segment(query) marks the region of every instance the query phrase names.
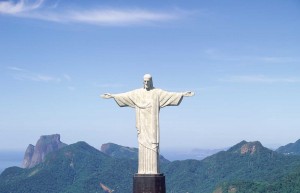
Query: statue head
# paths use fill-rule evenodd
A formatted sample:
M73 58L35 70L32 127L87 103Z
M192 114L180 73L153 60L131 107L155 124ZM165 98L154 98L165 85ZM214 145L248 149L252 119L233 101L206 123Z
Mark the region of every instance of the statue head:
M144 89L149 90L153 89L153 85L152 76L149 74L145 74L143 78Z

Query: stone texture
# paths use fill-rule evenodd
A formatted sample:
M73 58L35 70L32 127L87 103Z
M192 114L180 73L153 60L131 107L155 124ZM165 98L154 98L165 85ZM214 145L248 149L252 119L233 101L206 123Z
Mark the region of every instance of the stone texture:
M32 158L34 153L34 150L35 146L31 144L29 144L25 152L25 153L22 165L24 168L29 168L29 167L31 163Z
M54 134L52 135L45 135L41 136L39 140L37 141L36 146L31 145L31 144L28 146L24 156L23 162L22 166L24 167L22 168L31 168L44 161L45 156L49 153L53 151L55 151L61 148L66 146L66 144L62 143L60 140L60 135L58 134Z
M178 106L181 102L184 97L194 96L194 93L189 91L185 92L170 92L160 89L153 87L152 75L146 73L143 80L144 88L137 89L124 93L114 94L106 93L101 96L106 99L113 98L120 107L130 107L135 108L136 114L136 124L138 139L139 146L138 151L138 174L160 174L159 163L159 150L160 138L159 115L160 109L167 106Z

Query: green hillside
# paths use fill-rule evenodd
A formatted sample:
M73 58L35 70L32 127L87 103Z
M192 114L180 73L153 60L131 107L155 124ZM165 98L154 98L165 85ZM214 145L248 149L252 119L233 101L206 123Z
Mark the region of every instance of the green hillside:
M294 143L290 143L284 146L279 147L276 151L279 153L281 153L291 155L300 155L300 139L298 140Z
M138 160L138 148L127 147L112 143L106 143L101 146L101 151L106 154L112 157L117 158L122 158L129 159ZM159 156L160 160L160 163L169 163L170 161L165 158L161 155Z
M166 175L167 193L195 193L252 192L266 192L279 189L283 192L287 190L295 189L300 187L300 156L289 156L275 152L264 147L258 142L249 142L243 141L228 150L217 153L203 160L191 160L177 161L161 164L162 172ZM44 162L30 169L23 169L16 167L12 167L5 170L0 176L0 193L7 193L95 193L113 192L118 193L132 193L132 179L133 175L137 170L137 160L128 158L118 158L105 154L83 142L79 142L74 144L64 147L47 155Z
M296 168L295 171L281 178L276 179L272 182L263 182L247 181L243 181L227 182L222 184L215 189L214 193L268 193L299 193L300 191L300 168Z
M136 167L137 163L129 159L118 159L112 158L83 142L79 142L63 148L61 150L50 153L42 164L30 169L23 169L15 167L6 169L0 176L0 193L42 193L87 193L104 192L100 185L100 183L115 190L115 192L125 193L131 191L132 181L132 176L137 169Z
M241 181L246 182L269 183L277 179L282 178L295 170L300 164L300 156L286 156L275 152L264 147L258 142L249 143L243 140L242 142L234 146L227 151L223 151L213 155L201 161L192 160L176 161L169 164L164 170L167 177L168 188L174 192L187 192L204 193L213 192L218 185L227 182L239 182Z

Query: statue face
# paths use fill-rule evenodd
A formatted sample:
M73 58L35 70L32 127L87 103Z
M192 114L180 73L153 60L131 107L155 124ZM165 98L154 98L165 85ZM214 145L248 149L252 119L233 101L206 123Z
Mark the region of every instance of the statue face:
M144 78L143 84L144 82L144 88L148 90L151 89L152 89L152 83L151 85L152 80L149 78Z

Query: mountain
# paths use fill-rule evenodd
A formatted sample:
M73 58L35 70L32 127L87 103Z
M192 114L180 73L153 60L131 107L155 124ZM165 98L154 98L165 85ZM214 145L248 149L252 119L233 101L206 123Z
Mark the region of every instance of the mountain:
M276 151L277 152L290 155L300 155L300 139L298 140L294 143L290 143L284 146L279 147Z
M49 153L53 151L55 151L61 148L66 146L66 144L62 143L60 140L60 135L58 134L55 134L51 135L45 135L41 136L39 140L37 141L36 146L33 146L31 143L27 148L24 157L22 166L24 167L22 168L31 168L44 161L45 156Z
M43 162L31 168L25 168L11 167L2 172L0 176L0 192L27 193L83 193L93 193L97 192L101 193L108 192L108 189L112 189L116 192L123 193L130 192L132 188L132 176L137 169L137 165L136 161L128 159L115 159L103 153L84 142L79 142L64 147L56 151L49 153L45 158Z
M281 155L277 153L276 156L276 161L272 163L275 164L271 167L275 169L275 170L269 173L271 179L264 180L259 178L249 179L245 179L233 180L225 182L221 184L215 189L214 193L224 193L230 192L234 193L238 192L245 193L243 192L272 193L300 193L300 167L298 159L300 158L299 156L287 155ZM275 173L280 173L284 174L277 177L274 177ZM280 168L279 163L286 164L285 166Z
M118 145L113 143L107 143L102 145L100 149L102 152L112 157L117 158L122 158L129 159L138 160L138 148L127 147ZM160 156L160 164L169 163L170 161L166 159L161 155Z
M300 156L286 156L273 151L262 146L260 142L250 142L242 141L228 150L219 152L200 161L194 160L175 161L168 164L164 170L166 177L168 187L172 187L172 192L193 192L202 193L213 192L221 184L227 182L233 182L237 181L241 182L264 182L269 183L294 171L296 167L300 166Z
M300 156L286 155L278 153L266 148L259 142L250 142L242 141L226 151L222 151L206 158L202 160L189 160L177 161L161 164L161 170L165 174L166 178L167 193L180 192L201 193L216 192L214 193L229 192L248 192L247 188L255 190L267 188L277 188L285 183L295 186L300 183ZM0 176L0 192L27 193L37 193L41 192L46 193L91 193L99 192L132 193L132 179L133 175L137 170L137 160L127 156L119 157L111 156L113 152L118 152L121 150L113 150L120 148L126 152L128 147L116 146L112 145L111 147L104 146L106 154L90 146L84 142L80 142L63 147L56 151L50 152L41 163L31 168L21 168L15 167L7 168ZM265 191L252 191L255 192L267 192Z

